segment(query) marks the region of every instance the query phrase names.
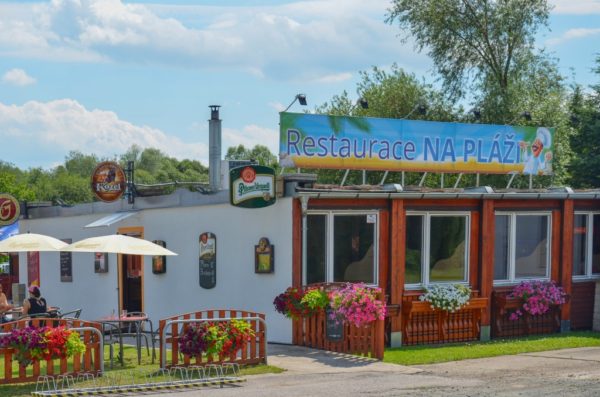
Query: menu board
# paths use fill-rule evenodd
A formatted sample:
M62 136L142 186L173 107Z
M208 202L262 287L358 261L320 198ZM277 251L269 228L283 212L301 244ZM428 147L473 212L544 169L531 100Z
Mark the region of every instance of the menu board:
M199 280L201 288L210 289L216 287L216 237L213 233L205 232L199 236Z
M327 307L326 312L326 335L327 339L331 342L341 342L344 338L344 323L342 320L338 320L334 318L332 319L330 315L331 313L331 309Z
M72 273L72 252L66 252L60 251L60 282L73 282ZM72 239L68 238L69 239L62 239L62 241L68 244L72 244Z

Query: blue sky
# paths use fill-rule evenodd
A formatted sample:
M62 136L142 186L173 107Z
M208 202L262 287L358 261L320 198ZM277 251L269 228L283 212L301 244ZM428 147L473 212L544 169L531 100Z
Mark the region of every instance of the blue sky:
M109 158L122 154L134 143L144 147L156 147L176 158L195 158L207 165L209 104L220 104L223 123L223 152L231 145L267 145L273 153L278 153L278 113L288 105L297 93L305 93L311 109L346 89L353 98L360 71L376 66L386 68L394 62L420 77L431 76L431 62L425 54L416 53L411 43L400 43L398 29L383 22L389 0L330 0L296 1L255 0L239 1L176 1L60 0L45 2L31 1L0 2L0 159L24 168L35 167L49 168L61 164L69 151L76 150ZM554 0L549 29L539 34L538 44L560 59L561 73L579 83L587 85L600 81L591 71L596 54L600 53L600 0ZM304 110L296 103L290 111Z

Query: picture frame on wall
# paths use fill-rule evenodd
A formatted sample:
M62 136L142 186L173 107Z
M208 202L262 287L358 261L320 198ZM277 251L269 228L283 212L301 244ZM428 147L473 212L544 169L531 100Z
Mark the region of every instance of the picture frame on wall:
M269 239L265 237L261 237L259 241L258 245L255 245L255 273L274 273L274 245L270 244Z
M108 254L106 253L105 253L98 252L94 253L94 269L95 273L108 273L108 268L109 264L108 259Z
M153 274L162 274L166 273L167 261L167 260L166 256L153 256L152 259L152 270ZM162 240L155 240L152 242L164 248L166 248L166 242Z

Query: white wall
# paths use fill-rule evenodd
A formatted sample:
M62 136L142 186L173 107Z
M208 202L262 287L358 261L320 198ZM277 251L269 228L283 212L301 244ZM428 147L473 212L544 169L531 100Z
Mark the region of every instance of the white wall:
M273 206L260 209L242 209L225 204L145 210L110 227L83 229L85 225L107 214L22 220L20 230L51 235L57 238L71 238L75 241L88 237L115 233L121 227L143 226L145 240L165 240L168 248L180 255L167 258L167 273L156 275L152 273L150 257L144 257L144 308L157 327L159 319L176 314L207 309L236 309L266 313L268 341L291 343L291 321L274 311L272 303L275 296L292 283L292 198L281 198ZM40 253L40 267L41 289L49 304L66 309L83 308L82 318L93 319L108 315L117 307L117 256L109 254L109 273L94 274L93 253L73 253L73 283L60 282L59 253ZM199 250L198 238L202 232L213 232L217 239L217 282L215 288L207 290L200 287L198 258ZM271 274L254 274L254 247L261 237L267 237L275 247L275 272ZM26 255L20 254L20 283L27 282Z

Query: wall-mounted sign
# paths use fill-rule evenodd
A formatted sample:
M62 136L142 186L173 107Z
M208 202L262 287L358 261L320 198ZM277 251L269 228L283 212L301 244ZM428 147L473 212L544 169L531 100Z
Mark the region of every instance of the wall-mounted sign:
M372 118L286 113L280 113L280 166L288 167L434 172L495 173L499 174L518 173L547 175L552 173L553 143L554 128L475 124Z
M109 202L116 201L122 196L126 189L126 178L125 173L121 167L115 162L103 162L98 164L93 173L91 179L91 186L92 190L98 199L102 201Z
M259 239L259 244L255 246L255 273L274 273L274 245L271 245L268 238L263 237Z
M94 269L95 273L107 273L108 271L108 254L106 253L105 253L98 252L94 253Z
M73 282L72 273L72 252L66 252L60 251L60 282ZM72 239L68 238L69 239L62 239L62 241L68 244L72 244Z
M201 288L210 289L216 287L216 237L213 233L205 232L200 235L199 240L199 280Z
M33 285L40 286L40 271L39 267L40 263L40 253L37 251L31 252L27 252L27 281L29 286Z
M167 265L166 256L153 256L152 259L152 270L153 274L161 274L166 273L166 267ZM166 242L162 240L155 240L152 242L164 248L166 248Z
M260 208L272 205L276 202L275 189L275 174L274 169L269 167L256 165L251 165L235 168L230 171L230 201L232 205L247 208Z
M19 203L16 198L9 194L0 194L0 226L4 226L13 224L18 220L20 213L20 207Z

